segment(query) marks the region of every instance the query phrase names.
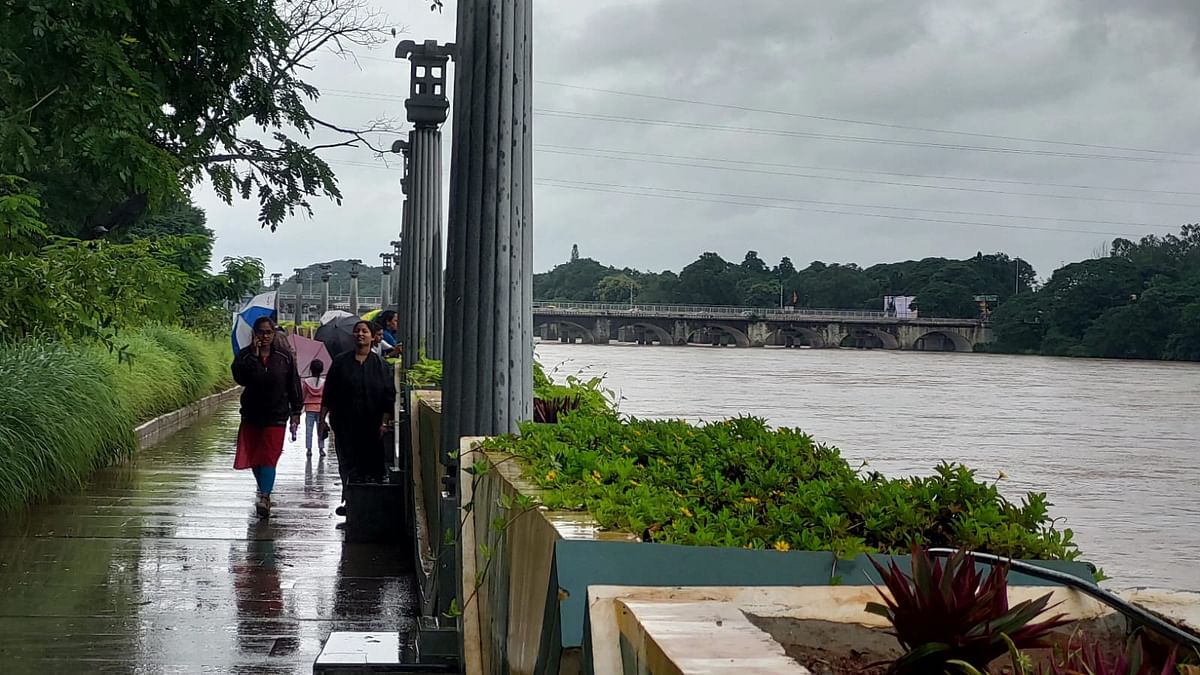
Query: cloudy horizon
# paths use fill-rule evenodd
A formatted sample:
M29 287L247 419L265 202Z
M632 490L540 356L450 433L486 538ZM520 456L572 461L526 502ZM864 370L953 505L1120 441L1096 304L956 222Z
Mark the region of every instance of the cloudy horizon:
M1002 251L1028 259L1043 277L1061 264L1089 257L1112 238L1174 233L1200 209L1200 192L1191 186L1200 164L1194 139L1200 129L1200 99L1186 94L1198 83L1200 8L1182 0L1139 3L1036 0L1009 7L979 0L823 3L770 0L746 3L711 0L597 0L587 3L535 2L535 268L540 272L567 260L572 245L606 264L652 270L679 269L707 250L737 262L751 248L771 265L787 255L801 268L813 261L870 264L936 256L957 258ZM314 201L314 217L291 217L274 233L259 229L252 201L225 205L204 185L194 193L218 237L215 254L260 256L271 274L329 259L360 258L373 265L400 229L399 169L364 149L337 149L326 155L340 178L344 204ZM309 79L323 94L313 108L323 118L354 126L379 118L403 119L409 65L392 57L394 43L350 61L323 54ZM439 15L422 0L374 3L407 30L396 39L454 39L453 2ZM447 162L450 124L443 128ZM384 147L399 136L378 136Z

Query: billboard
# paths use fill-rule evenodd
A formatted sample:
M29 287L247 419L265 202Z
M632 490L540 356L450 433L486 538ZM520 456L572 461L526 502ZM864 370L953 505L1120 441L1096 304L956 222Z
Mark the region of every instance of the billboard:
M914 305L916 300L915 296L884 296L884 311L890 316L894 316L899 319L908 319L917 318L917 309Z

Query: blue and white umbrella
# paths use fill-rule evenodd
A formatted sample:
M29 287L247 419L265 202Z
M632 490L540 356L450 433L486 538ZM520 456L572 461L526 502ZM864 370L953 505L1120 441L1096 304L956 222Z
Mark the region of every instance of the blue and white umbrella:
M275 319L276 315L276 291L270 291L256 296L244 304L233 318L232 338L233 352L236 356L243 349L251 345L253 340L253 323L263 316Z

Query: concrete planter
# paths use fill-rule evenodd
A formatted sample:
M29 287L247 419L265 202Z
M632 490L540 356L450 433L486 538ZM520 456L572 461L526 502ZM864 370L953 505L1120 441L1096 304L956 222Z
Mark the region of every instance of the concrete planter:
M632 533L605 531L588 513L533 510L515 516L506 506L519 494L537 498L542 491L523 477L521 466L509 455L480 451L480 438L465 438L461 444L461 467L470 467L485 458L491 469L478 479L465 469L460 472L463 503L473 505L463 516L460 597L466 599L462 619L466 673L570 674L727 672L716 666L735 662L740 672L805 673L789 655L815 639L801 629L807 620L846 624L849 636L882 629L879 618L862 611L867 601L875 599L876 572L864 555L846 562L826 552L796 551L786 552L641 543ZM1009 578L1012 602L1053 591L1073 617L1124 627L1117 615L1080 592L1046 586L1043 580L1011 571ZM1170 618L1200 627L1200 594L1142 590L1123 592L1127 599ZM1035 564L1091 580L1091 568L1079 562L1041 561ZM910 564L906 556L895 556L903 570ZM712 622L691 620L712 613ZM683 603L663 608L659 603Z

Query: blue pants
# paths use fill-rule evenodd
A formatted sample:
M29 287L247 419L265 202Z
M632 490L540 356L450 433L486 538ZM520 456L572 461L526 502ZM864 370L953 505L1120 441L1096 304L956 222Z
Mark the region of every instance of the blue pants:
M259 466L251 468L257 483L258 491L263 494L269 496L272 492L276 476L276 468L268 466Z
M314 429L319 422L320 412L305 412L305 445L307 450L311 452L314 433ZM325 440L318 435L317 441L319 450L324 450Z

